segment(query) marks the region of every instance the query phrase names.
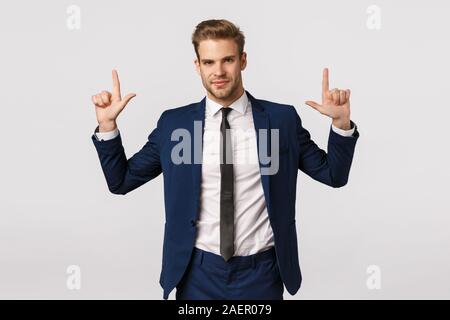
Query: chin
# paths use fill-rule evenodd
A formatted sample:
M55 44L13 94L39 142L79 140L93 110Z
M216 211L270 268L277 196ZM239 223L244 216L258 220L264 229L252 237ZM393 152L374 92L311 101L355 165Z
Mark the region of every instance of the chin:
M224 92L218 91L220 92L215 92L215 96L218 98L224 99L229 97L230 96L230 92L228 92L222 91Z
M229 93L226 91L218 90L212 87L210 88L212 93L217 97L222 97L227 95Z

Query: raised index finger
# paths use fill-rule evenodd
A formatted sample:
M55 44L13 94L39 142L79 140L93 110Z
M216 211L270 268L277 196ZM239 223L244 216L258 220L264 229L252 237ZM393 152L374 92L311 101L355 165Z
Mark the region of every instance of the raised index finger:
M117 71L114 68L112 71L113 86L112 95L113 100L114 98L121 100L120 88L120 84Z
M329 88L329 73L328 68L324 68L323 73L322 87L323 93L324 93L328 92Z

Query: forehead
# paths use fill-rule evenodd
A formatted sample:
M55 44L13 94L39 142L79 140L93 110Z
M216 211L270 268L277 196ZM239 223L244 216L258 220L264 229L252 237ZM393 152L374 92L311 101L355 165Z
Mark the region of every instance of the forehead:
M223 58L225 56L238 55L238 47L236 43L233 39L208 39L200 41L198 49L199 54L201 59L210 59L214 60Z

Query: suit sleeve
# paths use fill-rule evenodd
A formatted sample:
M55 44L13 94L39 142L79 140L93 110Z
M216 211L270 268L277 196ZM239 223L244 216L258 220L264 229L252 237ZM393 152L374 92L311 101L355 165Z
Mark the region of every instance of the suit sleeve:
M97 127L95 130L95 136L98 141L104 140L106 140L104 141L113 139L118 136L119 132L119 129L117 128L111 131L105 132L99 132L99 126L97 126Z
M348 137L340 135L330 128L328 141L327 152L319 148L316 143L312 140L309 132L303 126L300 118L294 107L296 122L296 129L299 157L298 168L303 172L315 180L335 188L345 186L348 180L354 152L359 133L356 124L351 120L351 127L355 129L353 135Z
M160 159L160 140L163 114L158 121L157 126L150 134L146 143L140 150L127 160L123 146L120 133L114 138L109 140L100 141L96 139L95 134L91 137L98 154L101 166L110 192L123 195L135 189L158 176L162 171Z

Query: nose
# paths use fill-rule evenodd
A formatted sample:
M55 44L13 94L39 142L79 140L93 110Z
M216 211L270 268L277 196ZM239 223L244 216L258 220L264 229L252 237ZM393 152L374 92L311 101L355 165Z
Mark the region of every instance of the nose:
M218 66L216 70L215 71L215 76L217 77L221 76L225 74L225 71L222 63L220 62L216 65Z

